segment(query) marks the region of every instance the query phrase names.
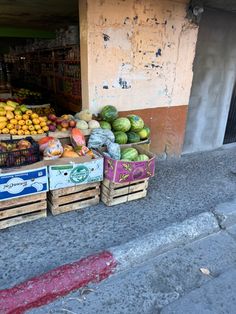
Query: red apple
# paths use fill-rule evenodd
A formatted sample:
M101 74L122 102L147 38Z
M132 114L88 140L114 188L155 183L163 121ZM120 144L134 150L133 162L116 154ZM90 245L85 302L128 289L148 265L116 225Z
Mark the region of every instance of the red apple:
M76 126L76 121L72 120L70 121L69 122L69 126L73 128L74 127Z
M57 119L56 115L54 114L49 114L48 117L48 119L52 121L56 121Z
M56 126L52 124L50 124L49 127L49 131L54 132L56 131Z

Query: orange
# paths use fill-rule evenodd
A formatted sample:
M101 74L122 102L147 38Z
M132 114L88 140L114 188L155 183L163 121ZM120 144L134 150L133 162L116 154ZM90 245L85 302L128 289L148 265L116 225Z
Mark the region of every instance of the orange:
M29 119L30 120L26 120L26 125L29 125L27 126L32 125L32 121Z
M40 123L40 126L43 127L47 125L45 121L44 121Z
M22 116L20 115L15 115L15 119L17 120L21 120L22 118Z
M11 129L10 132L11 135L17 135L17 130L15 129Z
M40 122L38 118L34 118L32 121L34 125L36 125L40 124Z
M9 124L8 123L6 127L10 130L14 129L14 125L10 123Z
M28 114L23 114L22 118L25 120L28 120L30 118Z
M44 126L43 128L42 126L43 131L48 132L49 131L49 127L48 126Z
M9 134L10 130L8 128L4 128L3 130L2 128L2 134Z
M15 125L19 122L15 119L11 119L10 122L11 124Z
M23 125L22 127L22 131L23 129L24 131L28 130L28 126L27 125Z
M34 113L31 114L31 119L35 119L39 117L38 114Z
M26 121L24 120L19 120L18 124L22 126L25 125Z
M31 125L27 128L31 131L34 131L35 129L36 128L32 125Z
M42 127L38 124L37 124L34 126L35 130L40 130L41 128Z

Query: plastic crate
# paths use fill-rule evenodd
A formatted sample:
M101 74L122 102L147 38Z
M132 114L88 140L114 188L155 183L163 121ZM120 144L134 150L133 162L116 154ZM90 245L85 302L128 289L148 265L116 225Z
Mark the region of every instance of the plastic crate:
M40 155L39 146L37 142L31 137L27 137L23 139L26 140L30 142L31 143L31 147L26 149L17 150L6 152L0 152L0 168L6 168L24 166L40 161ZM1 143L3 142L10 145L12 144L13 145L19 142L21 140L14 140L10 139L12 140L6 140L0 141Z

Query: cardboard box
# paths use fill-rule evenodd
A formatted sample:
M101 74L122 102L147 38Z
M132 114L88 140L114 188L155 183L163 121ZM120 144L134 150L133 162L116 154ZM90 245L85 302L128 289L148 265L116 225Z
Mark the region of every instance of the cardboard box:
M42 161L34 164L17 168L13 168L6 170L1 170L0 175L0 201L21 197L41 193L48 191L48 177L47 168Z
M152 177L155 173L155 156L152 152L147 151L138 145L129 145L132 147L136 148L139 152L147 155L150 159L147 161L132 162L126 161L116 160L106 156L104 156L104 177L109 180L116 183L121 183L132 182Z
M49 186L50 190L52 190L69 187L75 186L83 184L102 181L103 177L104 162L103 157L99 154L95 152L96 158L92 159L87 156L71 159L68 162L68 158L60 158L56 160L49 161L45 161L48 165L49 182Z

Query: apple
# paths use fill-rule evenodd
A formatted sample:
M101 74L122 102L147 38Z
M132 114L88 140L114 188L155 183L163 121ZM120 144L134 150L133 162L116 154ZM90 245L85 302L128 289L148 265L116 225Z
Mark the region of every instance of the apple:
M56 123L57 125L61 125L62 121L65 121L61 118L57 118Z
M62 128L66 128L66 130L69 126L69 122L65 120L64 119L61 123Z
M54 132L56 131L56 126L52 124L50 124L49 127L49 131Z
M76 121L75 120L71 120L70 122L69 120L69 126L73 128L76 126Z
M62 126L61 125L57 125L57 128L60 132L62 128Z
M55 114L49 114L48 116L48 120L53 121L53 122L57 120L57 118Z
M63 132L65 132L69 129L65 128L61 128L62 133Z

